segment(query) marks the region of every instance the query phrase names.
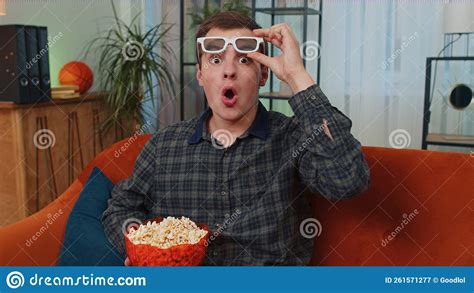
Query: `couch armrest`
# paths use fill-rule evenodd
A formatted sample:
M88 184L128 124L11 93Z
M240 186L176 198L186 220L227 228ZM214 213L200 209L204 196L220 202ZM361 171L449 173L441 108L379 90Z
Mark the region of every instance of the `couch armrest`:
M66 224L70 213L83 187L82 183L76 179L69 188L60 195L57 199L41 210L34 214L18 222L8 226L0 228L0 266L49 266L56 265L60 252L64 236Z

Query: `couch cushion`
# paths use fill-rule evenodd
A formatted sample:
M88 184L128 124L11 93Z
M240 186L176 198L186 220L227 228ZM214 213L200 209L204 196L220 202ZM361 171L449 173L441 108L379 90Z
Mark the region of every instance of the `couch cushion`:
M75 180L69 188L65 191L55 200L38 212L20 221L5 227L0 227L0 266L51 266L57 263L61 248L67 221L69 214L83 187L79 180Z
M139 155L143 147L151 137L150 133L143 135L136 135L120 141L114 144L106 149L86 166L83 172L79 176L78 178L84 185L94 167L98 167L114 184L129 177L132 173L137 156Z
M314 197L312 202L315 218L321 223L322 231L319 237L314 238L313 264L320 265L435 266L468 266L474 263L473 245L474 241L474 202L473 198L474 158L468 154L417 150L403 150L375 147L365 147L364 152L370 168L371 176L371 185L368 191L348 201L330 202L320 196Z
M106 208L113 184L102 172L99 168L94 168L77 201L70 215L67 223L65 236L58 265L67 266L116 266L123 265L124 257L119 254L106 238L103 226L100 219L103 212Z

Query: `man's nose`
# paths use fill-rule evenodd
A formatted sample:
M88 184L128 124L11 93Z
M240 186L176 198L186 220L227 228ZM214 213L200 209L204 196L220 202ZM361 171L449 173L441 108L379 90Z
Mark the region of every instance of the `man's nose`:
M232 80L236 78L237 70L236 66L233 61L234 61L236 55L235 51L231 45L229 45L226 49L224 59L224 64L223 75L224 79L230 79Z
M225 69L224 72L224 78L227 79L232 79L232 80L236 78L236 71L231 69Z
M232 80L236 78L236 72L235 70L227 69L225 70L224 71L224 78L226 79L230 79Z

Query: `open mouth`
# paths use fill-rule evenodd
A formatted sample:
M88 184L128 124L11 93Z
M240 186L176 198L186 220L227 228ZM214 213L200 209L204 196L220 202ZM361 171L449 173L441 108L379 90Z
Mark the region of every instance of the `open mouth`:
M230 99L228 100L235 98L233 97L237 95L237 94L235 90L236 89L230 88L224 88L223 92L223 96L224 96L228 99Z
M228 107L231 107L235 105L237 102L238 98L238 94L235 88L231 86L224 86L221 93L222 95L221 100L222 98L222 102Z

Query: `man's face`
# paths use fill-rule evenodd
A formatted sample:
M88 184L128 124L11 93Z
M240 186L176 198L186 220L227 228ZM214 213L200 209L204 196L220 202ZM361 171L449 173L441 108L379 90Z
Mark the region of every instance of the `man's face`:
M238 121L251 110L253 106L257 103L259 86L264 86L268 75L268 68L247 57L243 54L236 51L230 43L224 52L216 54L206 53L202 53L200 59L201 66L196 65L197 69L196 75L199 85L203 87L209 105L215 115L222 119L230 122L234 122ZM251 30L242 28L238 29L223 30L218 28L212 28L205 36L219 36L229 38L247 36L255 37Z

